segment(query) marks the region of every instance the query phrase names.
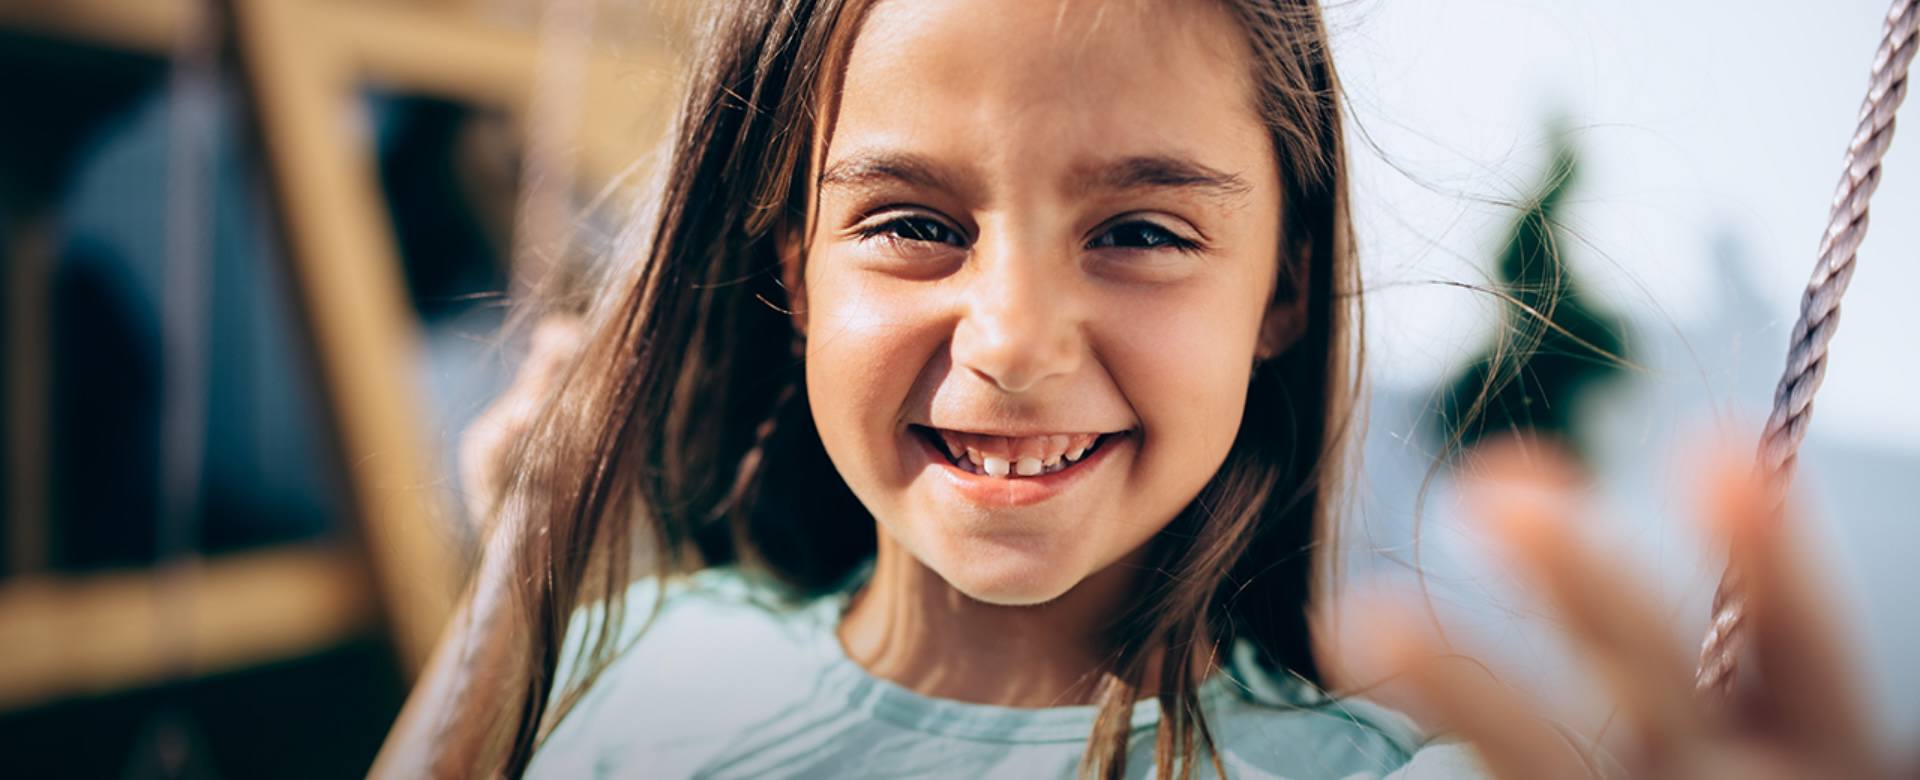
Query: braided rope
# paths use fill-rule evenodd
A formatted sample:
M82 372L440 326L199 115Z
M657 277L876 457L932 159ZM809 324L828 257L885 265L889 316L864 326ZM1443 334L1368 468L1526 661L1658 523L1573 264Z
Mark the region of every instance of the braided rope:
M1806 433L1813 397L1824 378L1829 344L1837 327L1840 300L1852 277L1857 252L1868 228L1868 202L1880 182L1881 164L1894 133L1896 111L1907 94L1907 72L1920 45L1920 0L1895 0L1887 14L1883 39L1874 61L1870 86L1845 158L1845 169L1833 201L1829 223L1820 243L1819 258L1802 298L1799 318L1792 332L1786 368L1775 392L1772 411L1761 437L1757 466L1768 483L1783 487L1792 475L1798 449ZM1714 596L1712 621L1702 645L1695 689L1705 695L1724 698L1731 688L1744 639L1745 598L1738 571L1729 566Z

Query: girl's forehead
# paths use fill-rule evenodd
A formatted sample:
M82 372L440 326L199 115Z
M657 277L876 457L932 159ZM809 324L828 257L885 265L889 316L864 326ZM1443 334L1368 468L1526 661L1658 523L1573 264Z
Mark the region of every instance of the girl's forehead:
M1225 9L1213 2L986 0L882 0L867 12L847 58L825 171L854 158L906 154L958 162L972 169L1085 179L1088 169L1121 159L1174 158L1258 185L1261 164L1271 168L1271 142L1255 107L1251 59L1245 35Z

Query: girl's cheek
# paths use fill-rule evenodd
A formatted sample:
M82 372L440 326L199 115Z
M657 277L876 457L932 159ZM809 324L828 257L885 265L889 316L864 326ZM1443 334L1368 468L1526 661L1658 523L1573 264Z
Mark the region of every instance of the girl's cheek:
M924 331L939 318L940 297L930 284L889 278L852 269L820 272L809 280L809 331L834 339L863 342L870 347L913 341L925 337Z
M850 423L861 419L890 421L900 414L913 381L926 367L943 341L936 326L939 303L923 286L830 269L808 273L808 373L812 382L809 391L832 405L833 417Z
M1097 308L1111 324L1111 331L1123 335L1113 347L1135 356L1135 360L1152 361L1164 368L1204 369L1210 366L1229 366L1242 362L1250 363L1259 316L1258 307L1232 283L1214 282L1191 285L1142 289L1113 297Z
M1151 289L1113 298L1101 307L1103 323L1097 351L1150 432L1177 432L1182 441L1207 442L1207 448L1224 452L1236 431L1243 408L1261 307L1236 285L1210 284L1178 289Z

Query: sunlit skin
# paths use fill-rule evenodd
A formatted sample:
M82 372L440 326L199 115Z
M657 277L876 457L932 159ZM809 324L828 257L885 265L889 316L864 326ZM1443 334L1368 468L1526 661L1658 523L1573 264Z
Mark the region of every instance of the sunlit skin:
M1254 357L1278 349L1297 310L1271 306L1280 249L1281 191L1271 139L1254 111L1249 52L1225 11L1205 3L1052 4L1007 0L999 2L884 2L870 12L851 50L833 136L824 143L813 231L798 279L809 396L822 441L840 474L879 522L876 573L840 628L848 652L875 673L930 695L1036 707L1085 700L1088 675L1105 656L1097 631L1119 606L1134 571L1125 563L1192 500L1224 460L1241 419ZM1005 435L1114 433L1082 464L1026 484L965 474L925 441L921 429Z

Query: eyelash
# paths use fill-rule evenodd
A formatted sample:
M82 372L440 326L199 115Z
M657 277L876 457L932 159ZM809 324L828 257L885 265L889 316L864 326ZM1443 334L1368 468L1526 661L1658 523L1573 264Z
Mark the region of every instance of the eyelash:
M899 215L855 229L855 235L862 240L883 239L892 242L910 242L919 243L928 242L964 246L964 238L958 231L935 219L920 215ZM951 241L931 237L934 232L947 234Z
M1200 249L1200 243L1184 237L1158 224L1144 220L1134 219L1115 224L1100 233L1089 246L1093 248L1118 248L1151 250L1167 248L1185 252L1193 252ZM1123 247L1115 245L1099 246L1102 242L1127 229L1138 233L1144 230L1140 237L1145 242L1145 246L1129 246Z
M1184 252L1193 252L1201 249L1200 244L1151 221L1132 219L1112 225L1089 242L1088 248L1101 249L1122 249L1148 251L1160 249L1172 249ZM931 217L920 215L900 215L855 229L855 236L862 240L881 239L893 242L928 242L964 247L965 237L958 231ZM1141 244L1126 246L1110 243L1111 238L1123 231L1131 231L1141 240Z

